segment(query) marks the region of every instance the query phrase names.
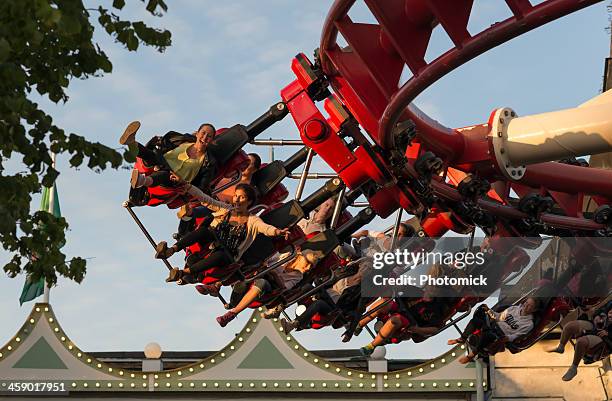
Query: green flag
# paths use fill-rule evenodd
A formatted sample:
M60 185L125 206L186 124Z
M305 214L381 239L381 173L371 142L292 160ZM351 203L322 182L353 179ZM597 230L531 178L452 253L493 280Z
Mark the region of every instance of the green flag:
M27 275L21 295L19 299L20 305L24 303L32 300L36 298L44 293L44 278L42 278L36 282L32 282L30 275Z
M44 187L42 193L40 208L40 210L47 211L56 217L60 217L61 215L59 200L55 183L52 188ZM20 304L21 305L36 298L44 293L44 289L45 283L44 278L39 279L38 281L34 282L28 274L19 300Z

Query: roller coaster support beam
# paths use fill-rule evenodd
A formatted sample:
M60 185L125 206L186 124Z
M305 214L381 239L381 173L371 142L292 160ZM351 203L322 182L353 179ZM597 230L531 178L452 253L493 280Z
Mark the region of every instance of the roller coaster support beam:
M156 248L157 244L152 237L133 210L131 205L128 201L124 201L122 205L128 212L147 239L154 249ZM163 263L164 263L168 270L172 270L172 266L170 264L166 259L162 259Z
M382 198L371 205L380 216L385 217L400 207L410 210L413 206L406 196L402 197L395 185L390 185L390 173L386 169L386 164L379 152L374 152L368 141L359 141L358 134L349 128L354 121L340 101L327 91L327 82L318 67L312 64L305 55L300 54L292 61L292 69L297 79L281 90L281 97L287 106L294 121L299 130L303 142L327 163L350 189L358 188L367 182L373 182L386 190L378 196ZM324 107L329 117L325 118L314 102L324 100Z
M246 129L250 137L254 138L275 123L281 120L288 114L288 110L286 106L283 102L280 102L270 107L270 109L248 125Z
M501 108L492 113L489 123L491 128L490 137L496 161L500 171L509 179L514 180L521 179L525 172L525 165L593 154L608 152L612 150L612 91L608 91L575 108L528 116L518 117L511 108Z

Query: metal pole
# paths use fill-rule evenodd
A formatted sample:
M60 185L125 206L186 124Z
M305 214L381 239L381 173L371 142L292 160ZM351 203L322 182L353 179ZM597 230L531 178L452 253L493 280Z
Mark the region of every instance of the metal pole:
M338 195L338 196L334 209L332 217L331 224L330 228L333 230L336 228L339 218L341 214L345 191L346 191L346 187L343 187L341 191Z
M269 150L270 163L272 163L275 159L274 150L274 146L275 145L271 144Z
M257 146L303 146L303 141L299 140L276 139L269 138L269 139L256 140L250 141L250 144Z
M396 220L393 230L392 237L391 245L391 249L392 251L395 247L397 242L397 238L401 221L403 210L402 208L399 208L397 213Z
M134 220L154 249L158 246L151 236L138 217L132 209L128 201L123 202L123 206L128 212ZM170 264L166 259L162 259L168 270L172 270L172 266Z
M468 243L468 250L469 252L472 248L474 243L475 232L476 228L474 228L470 234L469 242Z
M305 164L297 187L295 196L295 200L299 201L301 199L309 170L314 156L314 152L312 148L309 148Z
M476 391L477 389L476 396L476 400L479 401L484 401L484 397L483 374L483 369L482 362L478 359L475 360L476 378Z
M55 195L55 182L50 189L48 209L47 212L54 215L54 211ZM46 279L44 280L43 299L43 303L49 303L50 297L50 288L48 283ZM56 155L53 151L51 154L52 163L51 166L55 170L56 162Z
M309 179L327 179L334 178L338 176L337 174L327 173L309 173L306 178ZM303 174L291 174L287 176L287 178L294 179L301 179L302 175Z
M376 338L376 334L372 331L368 325L363 326L373 339Z
M561 245L559 237L555 237L556 242L555 247L554 271L553 282L556 282L558 277L560 250L560 245Z

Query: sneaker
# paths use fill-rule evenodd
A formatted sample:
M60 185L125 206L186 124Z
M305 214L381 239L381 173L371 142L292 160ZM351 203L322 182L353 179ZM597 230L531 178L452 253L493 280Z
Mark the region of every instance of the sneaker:
M177 285L182 285L194 284L196 283L196 279L190 274L183 274L179 280L177 280Z
M462 339L450 339L447 341L447 345L451 345L462 344L464 343L464 340Z
M132 144L136 142L135 139L136 133L140 127L141 125L139 121L133 121L125 128L124 132L120 138L119 143L122 145L128 145Z
M351 340L353 336L359 335L363 329L363 328L359 326L353 327L353 325L349 325L349 326L346 330L342 335L342 337L341 341L345 343L350 341Z
M157 245L155 249L156 249L155 258L160 259L166 259L172 256L175 252L174 248L168 248L167 243L166 241L162 241L158 244Z
M360 350L359 350L362 356L367 357L369 357L374 351L375 347L369 346L371 345L367 345L365 346L360 348Z
M284 318L283 317L280 321L282 327L285 334L289 334L292 331L298 327L297 321L295 321L291 322Z
M166 282L173 282L177 281L181 278L182 278L184 272L181 270L177 268L173 268L173 269L169 271L169 274L167 278L166 277Z
M264 312L261 313L261 316L266 319L277 318L281 315L280 314L283 310L283 309L282 305L277 305L276 307L269 309Z
M216 320L221 327L225 327L229 322L236 318L237 314L231 311L229 311L223 315L216 318Z
M569 381L573 379L577 374L577 366L573 365L572 364L562 378L563 381Z

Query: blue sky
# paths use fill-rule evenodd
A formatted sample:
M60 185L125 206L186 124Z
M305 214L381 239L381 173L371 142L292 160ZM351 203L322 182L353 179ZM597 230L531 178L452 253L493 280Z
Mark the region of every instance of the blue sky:
M139 2L131 2L125 15L171 29L174 43L163 55L145 47L132 54L99 33L98 39L114 64L113 73L101 78L71 81L68 104L47 106L59 126L114 147L125 125L132 120L143 121L138 137L143 141L156 134L172 130L188 132L207 120L220 127L241 123L247 124L279 99L279 90L294 79L289 66L293 56L301 51L310 56L318 45L320 31L330 3L326 1L313 0L214 1L180 0L169 2L169 12L162 19L149 17ZM165 284L166 267L152 258L152 249L120 204L127 197L129 170L108 170L99 175L86 169L69 169L66 156L57 157L60 174L58 185L62 214L70 221L66 254L90 258L87 275L81 286L61 278L51 293L51 304L68 335L84 350L142 350L146 343L156 341L166 350L220 349L241 327L248 313L222 330L213 319L224 311L214 299L200 296L193 289ZM415 103L446 125L456 127L485 122L493 108L509 106L522 115L573 107L600 93L604 59L609 53L607 3L601 3L522 36L493 50L453 72L422 94ZM10 279L0 274L0 344L9 339L22 324L32 305L19 306L18 300L24 278ZM168 239L177 226L174 212L162 207L136 210L156 240ZM476 0L468 29L473 33L510 15L503 1ZM339 331L324 330L300 333L296 337L311 349L357 347L367 342L363 334L345 346L339 340ZM416 347L411 344L387 347L389 357L421 357L437 355L446 349L444 335ZM262 138L299 138L290 116L263 134ZM449 40L440 30L433 34L428 60L447 48ZM354 21L367 22L373 20L362 6L350 14ZM276 149L276 158L284 158L297 149ZM257 148L264 161L268 161L268 148ZM312 170L327 171L318 160ZM0 262L4 263L10 255L0 251ZM373 226L379 228L389 223L376 221ZM293 194L295 183L286 184ZM181 258L175 257L172 262L178 266ZM307 192L317 185L309 184Z

